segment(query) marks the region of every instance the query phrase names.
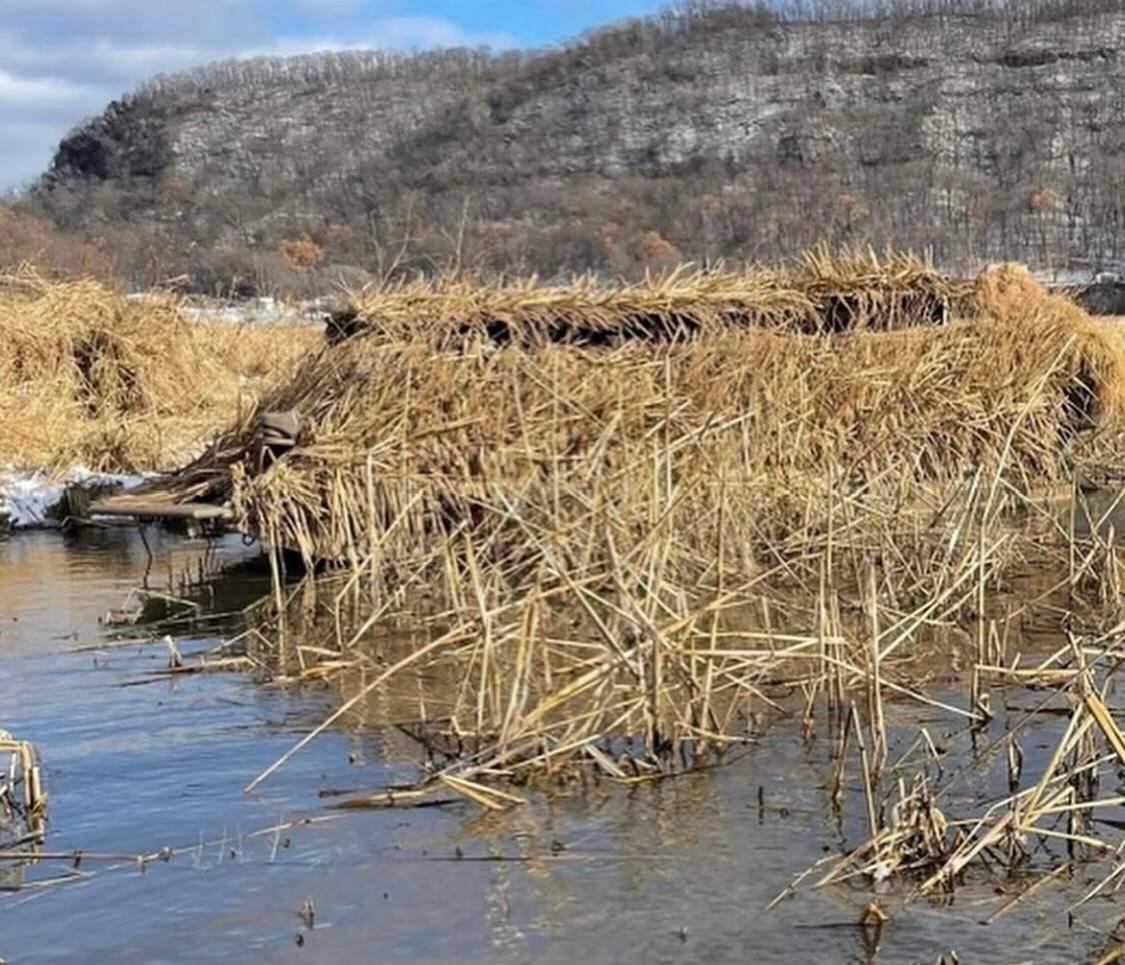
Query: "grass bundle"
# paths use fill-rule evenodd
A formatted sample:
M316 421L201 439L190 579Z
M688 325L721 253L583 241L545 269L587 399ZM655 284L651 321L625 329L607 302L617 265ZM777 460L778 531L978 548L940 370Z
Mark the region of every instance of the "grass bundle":
M395 321L377 337L346 338L311 356L202 458L160 486L154 499L230 503L245 530L300 551L307 560L360 560L377 546L386 560L426 542L436 546L462 525L518 545L522 531L499 535L515 518L544 532L611 528L625 542L658 526L676 534L674 553L684 573L726 566L743 575L782 557L813 556L834 541L863 543L874 526L902 552L937 532L926 521L974 479L992 479L990 501L1018 499L1073 477L1080 461L1113 452L1125 413L1125 341L1111 324L1093 320L1066 298L1046 295L1024 272L999 268L978 278L967 316L940 325L810 334L767 327L716 327L705 337L667 343L639 339L594 350L583 344L545 342L501 350L478 342L437 348L433 332L445 315L425 313L447 297L489 308L519 296L511 318L556 317L562 289L484 289L402 286ZM813 254L800 270L838 292L854 274L856 291L871 289L870 275L916 290L928 269L915 260L833 259ZM299 427L292 448L274 452L261 439L263 415L288 413ZM569 296L604 306L637 298L637 289L576 288ZM412 329L406 294L425 295ZM677 303L676 311L710 312L706 297L699 304Z
M541 333L559 317L562 289L401 286L402 301L370 337L342 338L310 357L204 457L163 485L167 497L230 502L244 528L307 558L348 563L286 587L276 552L274 594L254 610L251 630L227 647L279 682L311 682L334 689L336 709L248 786L250 791L335 724L394 726L420 748L418 781L349 794L339 807L406 807L454 792L491 811L518 806L531 790L598 781L630 785L729 761L732 750L760 738L770 721L792 715L810 743L819 729L832 743L826 789L839 812L858 802L841 847L799 880L817 886L914 883L922 894L950 891L969 875L1045 866L1051 842L1063 842L1073 860L1101 855L1113 840L1090 822L1124 800L1096 792L1125 758L1125 741L1104 702L1125 646L1124 556L1105 512L1082 506L1089 533L1078 534L1079 485L1067 526L1054 496L1088 463L1119 460L1125 412L1125 342L1118 331L1043 290L1022 270L1001 265L976 280L958 313L939 324L729 325L708 300L667 302L675 312L709 320L693 338L555 339L446 336L494 318ZM1067 700L1066 729L1045 770L1021 786L1027 723L1018 723L990 748L980 749L1011 680ZM812 255L803 264L805 305L872 289L868 262ZM1007 787L974 818L951 788L998 757L1007 750ZM633 315L639 291L591 287L568 290L599 327ZM1044 615L1067 629L1068 647L1037 663L1018 651ZM295 426L281 450L263 442L262 427ZM925 707L925 719L903 715L914 738L905 749L899 706ZM919 287L910 261L901 262L903 292ZM951 769L951 744L960 741L966 766ZM954 682L949 669L965 659L971 671ZM885 283L888 265L871 262L870 271Z
M29 269L0 280L0 460L22 469L62 469L80 462L95 470L122 472L167 469L182 461L253 402L268 379L289 373L294 360L316 342L312 329L239 327L222 323L194 323L182 317L175 299L159 295L127 300L94 281L50 282Z
M351 584L365 587L357 641L411 596L419 619L436 618L441 651L408 647L403 666L423 658L437 679L458 680L442 740L477 747L485 768L542 759L543 746L608 754L610 734L642 734L650 763L704 732L717 744L734 739L745 698L787 663L840 645L834 665L854 681L872 652L888 658L922 626L979 604L976 586L1024 560L1004 531L1003 512L1055 483L1071 482L1091 425L1110 440L1125 418L1125 343L1065 300L1045 296L1015 309L1010 303L938 326L810 334L760 327L718 328L707 337L661 344L639 339L600 349L551 342L499 351L480 344L437 350L427 325L398 337L346 338L305 361L290 381L264 397L259 412L299 413L295 445L273 454L258 445L260 419L251 416L166 488L183 498L229 501L244 528L315 561L348 561ZM726 648L721 623L767 587L791 620L784 646ZM872 635L830 631L833 594L890 602L887 622ZM337 614L334 635L342 652L351 634Z
M705 766L760 735L762 717L799 713L811 731L823 707L829 734L841 741L839 755L858 744L876 843L888 846L862 863L891 871L941 866L961 843L945 836L943 819L925 785L900 794L893 841L877 825L875 799L884 773L893 791L898 772L886 770L889 745L883 703L898 698L951 716L975 729L986 725L992 714L976 674L1026 673L1029 685L1076 679L1061 654L1026 672L1006 649L1020 636L1020 618L1038 605L1078 626L1081 587L1121 568L1113 537L1069 543L1064 532L1039 576L1057 585L1013 595L1005 555L1023 530L989 506L988 480L969 495L962 513L931 519L944 550L940 575L919 599L909 601L898 585L918 568L914 548L885 537L869 524L837 545L809 546L811 568L790 557L738 577L714 563L725 551L720 532L709 572L686 574L681 564L685 530L656 519L647 530L631 532L606 508L552 525L530 504L507 501L506 528L467 527L398 545L391 537L409 515L409 505L379 535L380 543L354 566L328 578L313 576L264 606L253 622L257 661L282 681L328 681L339 690L339 709L275 765L279 765L340 719L396 726L422 747L426 763L417 787L375 791L368 800L375 807L395 794L457 790L489 808L505 809L522 799L493 789L496 782L542 786L591 776L629 783ZM922 691L934 669L946 681L952 644L960 653L978 648L969 703L934 700ZM1110 575L1115 591L1093 620L1109 615L1117 628L1083 643L1121 655L1120 584ZM841 580L829 561L834 553L852 560L858 580ZM1035 511L1060 536L1052 510L1044 505ZM722 504L723 515L737 511L736 499ZM846 783L842 770L835 777L838 794Z
M253 789L328 728L340 723L396 728L420 749L417 781L348 794L339 807L408 807L454 793L497 812L521 804L531 791L588 781L631 785L725 762L779 718L793 716L810 742L818 730L833 743L824 786L836 808L859 806L845 827L848 845L818 864L810 886L872 883L946 893L970 876L1018 866L1045 870L1052 841L1095 858L1112 839L1089 825L1093 812L1122 804L1071 778L1096 773L1104 784L1125 755L1125 744L1103 701L1112 676L1094 676L1093 661L1116 668L1123 652L1122 552L1105 513L1082 507L1088 534L1052 500L1090 460L1118 460L1125 413L1125 345L1119 333L1007 266L978 278L962 314L939 325L860 326L832 332L716 323L700 337L586 342L435 338L450 327L435 315L373 336L342 339L308 358L205 456L163 485L169 497L230 502L244 528L316 562L347 563L285 586L277 553L273 596L256 607L247 633L222 651L279 680L331 688L336 709L251 784ZM971 765L1001 703L1001 680L1057 689L1072 715L1048 767L1022 786L1022 723L1009 732L1007 791L978 795L979 815L955 795L950 745L959 740ZM1064 612L1070 647L1039 663L1018 652L1044 614L1057 624ZM865 266L810 256L803 270L836 293ZM904 730L920 723L899 707L925 708L926 718L903 753ZM289 424L294 436L277 449L261 433ZM964 659L972 671L951 684L950 666Z

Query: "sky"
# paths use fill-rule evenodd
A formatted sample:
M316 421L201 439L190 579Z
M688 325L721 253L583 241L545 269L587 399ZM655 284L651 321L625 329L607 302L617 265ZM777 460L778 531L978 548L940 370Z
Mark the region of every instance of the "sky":
M149 77L233 56L300 53L326 49L389 47L409 50L445 46L535 47L556 43L585 30L624 17L650 13L664 5L663 0L0 0L0 192L23 187L45 169L60 138L78 122L101 111L108 102Z

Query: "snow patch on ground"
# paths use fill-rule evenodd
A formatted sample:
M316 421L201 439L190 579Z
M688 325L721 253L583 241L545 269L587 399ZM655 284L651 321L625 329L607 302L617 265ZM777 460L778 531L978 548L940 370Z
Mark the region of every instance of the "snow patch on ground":
M183 305L178 308L181 316L192 321L221 321L240 324L305 325L323 322L323 312L311 307L291 307L277 302L271 298L262 298L238 303Z
M77 466L60 476L52 476L39 472L29 472L0 467L0 530L9 527L15 530L54 526L49 512L62 501L67 486L78 484L94 488L116 486L126 489L134 487L145 481L146 477L135 475L119 475L94 472L82 466Z

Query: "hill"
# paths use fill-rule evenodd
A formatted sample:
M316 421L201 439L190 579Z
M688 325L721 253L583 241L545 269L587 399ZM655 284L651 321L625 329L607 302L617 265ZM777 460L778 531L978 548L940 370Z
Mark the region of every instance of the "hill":
M738 4L693 3L652 18L616 24L556 49L502 54L457 50L409 56L368 51L225 63L152 81L66 136L30 203L39 213L111 251L121 271L137 286L185 273L194 289L315 287L341 275L455 264L546 273L585 269L628 275L681 260L751 259L786 255L820 241L930 248L948 266L1014 257L1038 265L1101 264L1121 257L1125 242L1125 10L1120 2L1022 4L1019 18L971 2L914 8L901 3L802 16Z

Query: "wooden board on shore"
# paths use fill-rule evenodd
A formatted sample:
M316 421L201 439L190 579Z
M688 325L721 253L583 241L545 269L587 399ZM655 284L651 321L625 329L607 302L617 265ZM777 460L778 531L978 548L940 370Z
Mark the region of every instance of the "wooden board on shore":
M173 503L140 497L120 496L93 503L89 509L92 516L133 517L151 519L172 519L206 521L222 520L229 521L234 518L233 510L228 507L206 503Z

